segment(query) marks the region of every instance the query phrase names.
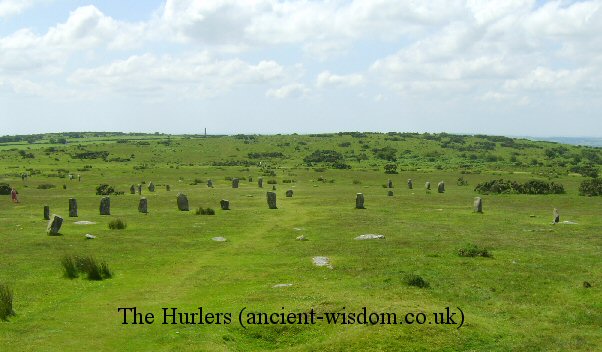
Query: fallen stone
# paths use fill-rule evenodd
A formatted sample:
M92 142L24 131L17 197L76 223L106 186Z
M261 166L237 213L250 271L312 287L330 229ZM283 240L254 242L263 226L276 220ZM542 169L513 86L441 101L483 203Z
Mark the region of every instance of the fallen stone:
M227 241L227 239L223 237L219 236L217 237L213 237L212 240L218 242L223 242Z
M287 283L285 284L277 284L271 287L275 288L288 287L289 287L293 285L294 284Z
M321 256L317 256L312 258L313 264L320 267L324 266L330 268L328 269L333 269L332 265L331 265L328 257Z
M358 236L354 239L357 240L364 240L381 239L385 239L385 236L380 234L364 234L359 236Z
M95 236L90 234L86 234L85 237L87 239L94 239L97 237Z
M88 221L78 221L74 222L74 224L79 225L91 225L96 224L96 222Z
M306 241L307 240L305 236L303 235L299 235L301 236L296 237L296 240L302 241Z

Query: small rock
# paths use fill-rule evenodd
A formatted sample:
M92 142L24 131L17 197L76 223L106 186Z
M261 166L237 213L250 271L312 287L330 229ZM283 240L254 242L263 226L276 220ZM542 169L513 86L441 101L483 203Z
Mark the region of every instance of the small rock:
M302 241L306 241L307 240L305 236L303 235L299 235L301 236L296 237L296 240Z
M271 287L275 288L288 287L289 287L293 285L294 284L286 283L284 284L277 284Z
M74 224L79 225L91 225L96 224L96 222L88 221L78 221L74 222Z
M87 239L94 239L97 237L95 236L90 234L86 234L85 237Z
M321 256L317 256L312 258L313 264L320 267L325 266L329 268L329 269L333 269L332 265L330 264L329 259L328 257Z
M215 241L219 242L223 242L227 241L227 239L223 237L219 236L217 237L213 237L212 240Z
M385 236L380 234L364 234L355 238L355 240L364 240L381 239L385 239Z

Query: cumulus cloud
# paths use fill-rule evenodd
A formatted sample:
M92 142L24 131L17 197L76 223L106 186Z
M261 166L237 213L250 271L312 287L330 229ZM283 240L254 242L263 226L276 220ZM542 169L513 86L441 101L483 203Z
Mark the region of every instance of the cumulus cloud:
M317 76L316 85L321 88L331 86L357 86L363 83L363 79L362 75L358 74L342 75L337 75L333 74L328 71L323 71Z
M0 0L0 19L10 17L21 13L33 5L33 1L29 0Z
M306 97L310 91L305 85L297 83L293 83L295 84L290 84L279 87L280 88L270 89L266 92L266 96L277 99L294 98L299 98Z

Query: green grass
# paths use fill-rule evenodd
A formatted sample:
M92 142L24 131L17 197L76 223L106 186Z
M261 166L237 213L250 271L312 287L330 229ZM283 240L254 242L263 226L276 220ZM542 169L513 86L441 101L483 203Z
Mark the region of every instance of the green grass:
M602 253L602 205L600 198L577 195L583 177L567 172L573 157L590 149L566 146L566 156L547 159L544 152L561 144L516 141L526 145L521 149L503 147L499 141L493 151L464 152L440 146L451 137L433 140L421 135L393 141L389 135L369 135L359 138L347 134L327 137L283 136L189 138L171 137L169 145L159 144L167 136L136 136L150 145L115 142L131 136L102 136L85 139L68 138L69 145L53 145L63 151L44 152L49 145L26 145L36 158L23 160L12 146L0 147L0 180L17 188L21 202L14 205L6 195L0 203L0 281L11 287L17 315L0 324L1 351L151 350L156 351L374 350L483 351L595 351L602 345ZM268 325L239 327L238 314L243 307L255 312L330 312L360 312L363 307L376 312L439 312L458 307L465 313L465 325L459 330L453 325L415 325ZM477 183L501 178L525 182L534 178L564 184L565 195L479 195L472 190ZM64 279L60 259L62 253L81 253L104 259L107 273L115 272L111 280ZM162 308L173 307L183 312L232 313L232 324L163 325ZM351 170L332 170L329 165L307 165L302 159L317 149L340 151ZM221 199L229 199L232 211L217 211L213 217L177 211L177 192L187 193L190 203L217 209ZM111 196L111 216L99 216L100 197L94 193L98 184L108 184L127 194ZM377 159L370 150L389 145L397 149L398 174L385 174L383 167L388 161ZM155 324L123 325L119 307L136 307L141 314L154 313ZM54 214L65 216L61 236L46 236L42 210L47 203ZM127 162L73 159L70 155L80 150L79 144L88 151L109 151L109 157L132 158ZM129 186L151 181L158 187L152 194L143 186L142 196L148 198L149 214L138 213L139 194L129 195ZM277 190L278 210L269 210L266 202L267 180L296 180ZM494 254L492 258L458 256L459 250L471 243ZM248 153L283 152L285 159L249 160ZM425 192L424 183L429 180L434 188L440 180L446 181L446 193ZM79 218L68 218L68 198L78 199ZM472 153L499 155L505 160L493 162L470 158ZM313 256L329 256L332 269L312 265ZM561 219L578 223L551 225L553 208L559 208ZM384 234L386 240L356 241L358 234ZM406 284L412 274L429 283L428 289ZM128 224L125 231L111 231L108 224L119 218ZM484 214L472 213L474 196L482 196ZM366 210L354 210L356 193L364 193ZM381 187L389 178L395 183L393 198ZM38 184L67 184L67 188L38 189ZM68 173L81 174L82 182L59 177ZM466 136L467 146L487 139ZM233 189L227 177L240 179L239 189ZM517 166L510 161L513 152L520 153ZM28 169L34 174L23 181L19 176ZM257 177L264 177L264 188L257 188ZM461 175L469 186L455 185ZM295 190L292 199L284 196L288 188ZM214 188L195 180L213 180ZM227 237L226 243L211 240L217 236ZM103 278L104 263L95 261ZM83 239L87 232L96 236L92 241ZM531 159L540 160L544 165L529 165ZM407 179L413 179L414 189L407 189ZM95 222L86 226L74 223L83 220ZM355 160L363 152L369 159ZM302 234L309 241L295 241ZM289 282L293 286L272 288ZM236 161L238 166L221 166Z

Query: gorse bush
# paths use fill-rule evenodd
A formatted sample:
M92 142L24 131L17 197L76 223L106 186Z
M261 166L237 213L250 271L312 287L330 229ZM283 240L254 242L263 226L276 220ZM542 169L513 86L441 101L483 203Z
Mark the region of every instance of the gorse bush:
M209 207L207 208L200 207L195 210L195 214L198 215L215 215L215 210Z
M5 183L0 183L0 195L10 195L12 189L9 184Z
M124 220L120 219L115 219L111 221L110 221L108 225L109 229L124 229L127 227L127 223Z
M7 321L9 317L16 315L13 309L13 292L8 286L4 284L0 284L0 320Z
M583 196L601 196L602 194L602 179L598 178L593 178L595 179L591 179L582 181L579 187L579 194Z
M102 184L96 187L96 194L99 195L110 195L114 193L115 193L115 191L114 187L110 186L107 184Z
M49 189L57 187L53 184L41 184L37 186L37 189Z
M501 179L497 180L493 180L480 183L475 187L475 191L481 194L488 194L492 193L497 194L561 194L565 193L563 185L552 182L548 182L539 180L531 180L522 184L518 182Z
M409 286L413 286L421 288L426 288L430 287L430 284L424 279L420 276L415 274L409 274L404 277L404 282Z

